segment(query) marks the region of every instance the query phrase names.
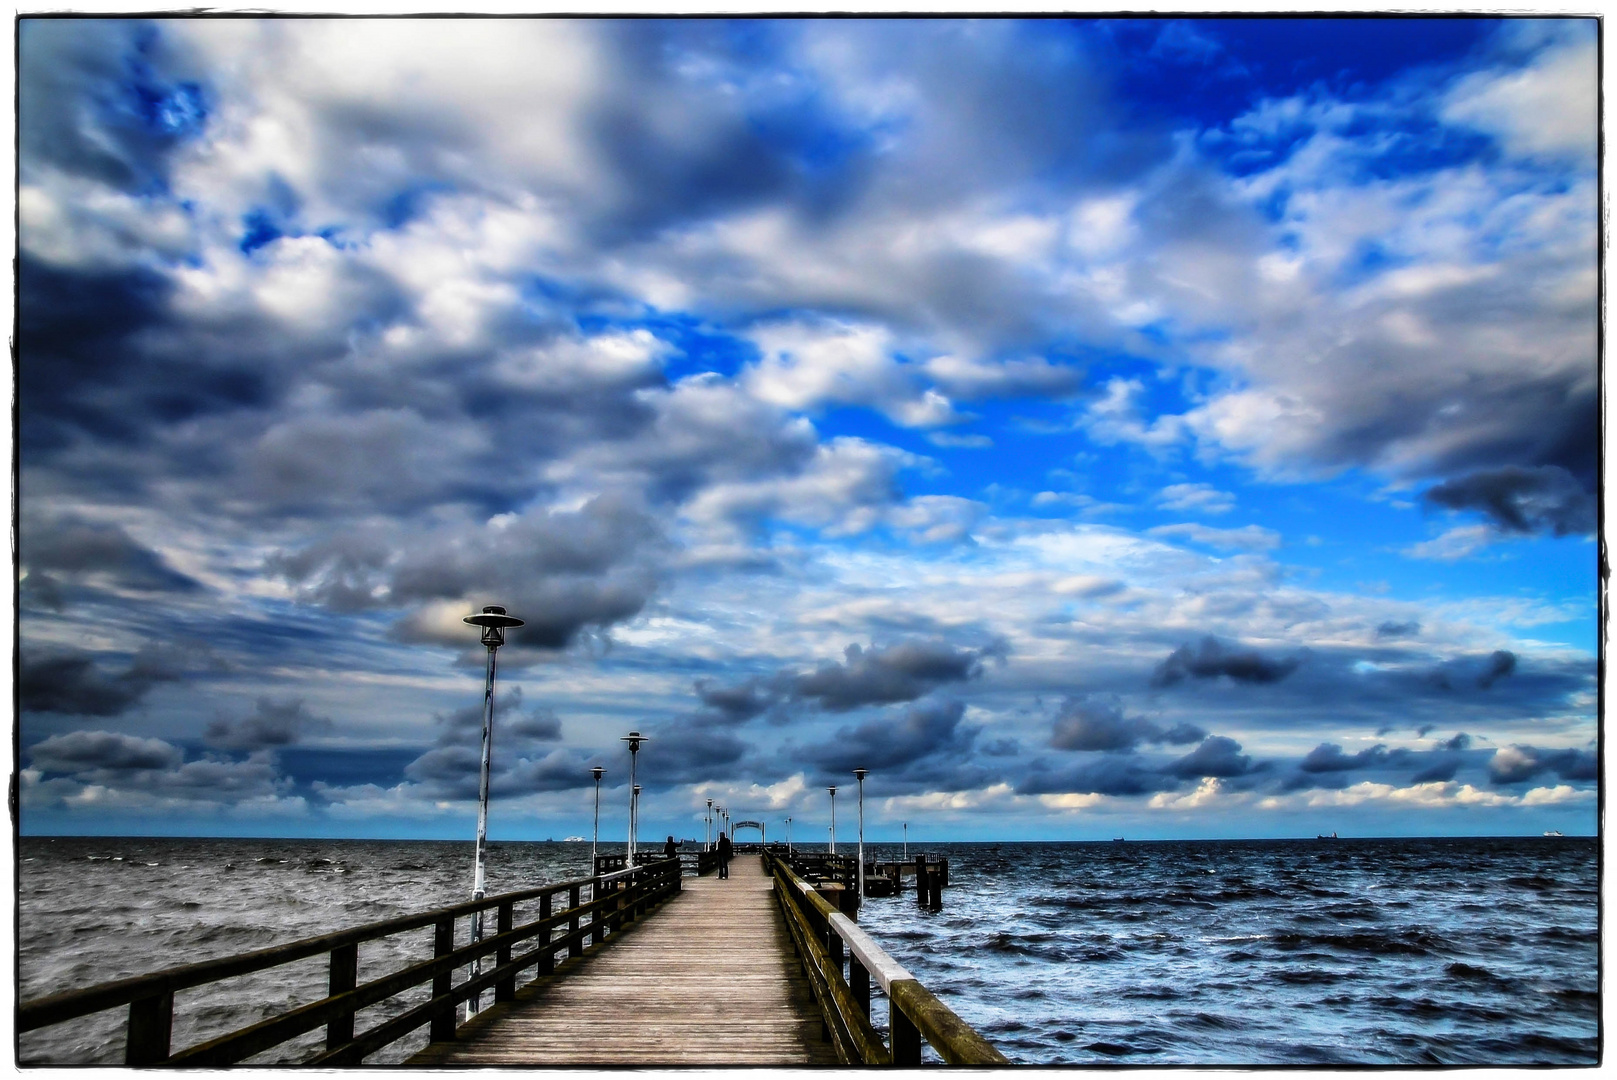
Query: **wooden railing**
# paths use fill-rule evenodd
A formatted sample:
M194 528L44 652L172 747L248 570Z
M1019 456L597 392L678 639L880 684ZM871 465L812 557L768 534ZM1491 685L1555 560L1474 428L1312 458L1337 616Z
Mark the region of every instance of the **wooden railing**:
M836 909L780 856L764 853L764 867L774 878L776 896L799 958L821 1010L826 1032L841 1061L848 1064L920 1066L923 1038L945 1063L964 1065L1006 1065L1009 1061L887 954L853 920ZM890 1044L885 1044L870 1020L872 979L888 999Z
M514 999L518 974L533 967L535 979L555 973L555 955L583 956L586 941L596 945L680 890L679 860L664 860L648 866L523 890L233 956L189 964L19 1004L17 1030L24 1033L127 1004L126 1065L225 1066L240 1062L323 1026L326 1030L325 1049L302 1064L339 1066L360 1064L365 1057L429 1024L432 1041L453 1040L459 1005L492 987L496 1003ZM242 1029L173 1053L170 1047L175 993L319 955L330 954L328 996ZM357 980L360 944L431 926L434 956L360 985ZM355 1036L355 1013L430 982L431 998ZM455 948L455 923L480 911L495 912L496 932L479 942ZM454 983L455 971L492 955L492 968ZM517 904L538 902L538 919L513 926ZM515 946L538 943L517 956ZM565 897L565 907L556 909L555 898Z

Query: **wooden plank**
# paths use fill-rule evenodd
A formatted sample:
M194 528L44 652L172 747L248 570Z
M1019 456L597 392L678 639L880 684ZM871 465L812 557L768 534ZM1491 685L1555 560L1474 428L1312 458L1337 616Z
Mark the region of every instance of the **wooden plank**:
M570 962L570 974L538 980L517 993L517 1000L496 1005L460 1029L454 1041L434 1044L411 1059L410 1064L446 1066L585 1065L743 1065L836 1064L833 1048L821 1038L821 1019L794 955L771 892L773 884L753 858L736 858L730 878L685 879L682 892L654 914L630 924L598 952Z

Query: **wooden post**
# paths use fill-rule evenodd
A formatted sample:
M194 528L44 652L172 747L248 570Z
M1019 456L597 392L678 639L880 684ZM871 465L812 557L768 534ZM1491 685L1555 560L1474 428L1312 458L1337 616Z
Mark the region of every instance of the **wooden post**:
M552 949L546 948L539 957L536 975L550 975L554 969L554 953ZM547 892L540 896L540 920L550 919L552 913L552 894ZM542 933L542 940L547 946L553 937L553 927L547 926Z
M941 910L943 887L946 883L947 867L945 862L940 862L933 867L929 867L928 876L928 910L937 911Z
M163 1062L169 1055L172 1024L173 998L172 991L130 1001L126 1039L125 1065L134 1066L154 1065Z
M429 1039L434 1042L453 1041L455 1037L457 1008L447 1008L431 1017ZM447 918L436 922L434 930L434 955L439 958L454 951L454 918ZM435 998L449 994L452 989L452 971L446 971L433 978L432 993Z
M579 957L583 955L584 947L582 937L579 933L581 922L577 909L581 906L581 886L575 884L569 888L569 903L572 913L569 925L570 942L569 947L569 957Z
M328 984L328 995L334 996L354 989L357 983L357 961L358 943L336 947L331 951ZM326 1032L326 1049L331 1050L353 1040L354 1011L346 1010L328 1021Z
M514 1000L516 983L515 972L496 981L494 998L496 1002ZM499 904L497 919L497 933L506 933L514 927L514 904L508 901ZM512 958L512 948L509 943L498 948L495 965L502 966L510 962Z
M591 943L597 945L601 944L604 938L605 926L603 907L597 903L592 912L590 924L591 930ZM591 893L593 901L601 901L603 894L602 883L598 877L593 880Z
M915 857L916 897L918 906L925 907L928 903L928 880L925 854L917 853Z
M921 1040L918 1028L890 997L889 1002L889 1025L893 1063L894 1067L915 1067L921 1065Z
M868 971L856 956L850 956L848 961L849 967L849 985L855 1000L859 1005L867 1021L870 1015L870 977Z

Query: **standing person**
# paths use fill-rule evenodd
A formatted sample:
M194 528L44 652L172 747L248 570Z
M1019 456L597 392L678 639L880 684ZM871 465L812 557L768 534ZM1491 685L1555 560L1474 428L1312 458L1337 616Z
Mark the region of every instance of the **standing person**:
M729 875L728 867L732 854L732 845L727 835L721 831L718 838L719 875L720 879L727 879Z
M664 859L676 858L678 854L678 848L682 845L678 842L676 842L673 836L669 834L665 844L663 853Z

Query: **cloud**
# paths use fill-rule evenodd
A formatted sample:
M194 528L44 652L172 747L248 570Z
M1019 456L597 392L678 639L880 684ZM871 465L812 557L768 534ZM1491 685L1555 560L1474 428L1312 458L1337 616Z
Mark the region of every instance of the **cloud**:
M1299 764L1300 770L1309 773L1343 772L1384 765L1388 762L1391 756L1384 745L1379 744L1350 755L1345 754L1339 745L1331 743L1321 743L1308 753Z
M63 648L35 648L24 651L18 671L18 702L23 711L104 717L121 715L135 707L156 684L180 678L180 673L167 655L156 650L144 650L135 656L127 669L116 674L105 674L99 654Z
M1080 751L1128 751L1143 742L1179 744L1198 741L1206 737L1206 732L1191 724L1183 722L1165 730L1143 717L1125 715L1121 702L1114 695L1109 699L1068 698L1063 704L1054 721L1050 745L1058 749Z
M1469 556L1493 543L1499 534L1487 525L1471 525L1452 528L1432 540L1419 542L1402 550L1403 554L1413 558L1452 562Z
M204 734L204 741L217 749L254 751L291 745L298 742L309 732L330 731L334 725L329 718L309 713L301 699L276 700L266 697L259 697L252 713L236 721L217 720L209 724Z
M1489 656L1486 669L1477 677L1477 685L1484 689L1490 688L1500 679L1513 673L1517 665L1517 659L1514 653L1506 650L1497 650Z
M1213 514L1227 513L1234 508L1236 501L1234 494L1219 490L1207 483L1179 483L1166 486L1157 494L1156 502L1166 509L1196 511Z
M966 707L957 700L925 702L905 708L896 719L889 716L878 717L855 726L839 728L830 742L807 750L808 755L827 775L840 775L859 767L886 772L899 772L923 759L964 759L980 729L974 726L961 724Z
M1489 764L1489 778L1494 784L1507 785L1525 782L1552 770L1563 780L1587 782L1599 780L1599 761L1593 753L1574 749L1551 750L1520 744L1514 744L1497 749Z
M1300 661L1296 656L1273 661L1254 651L1229 650L1214 638L1206 637L1194 652L1188 644L1177 649L1157 667L1152 676L1151 685L1160 688L1174 685L1189 677L1202 680L1226 677L1238 683L1269 684L1281 681L1297 669Z
M190 593L202 588L196 580L171 568L159 554L131 538L126 529L118 525L92 522L75 516L45 517L29 514L19 522L19 554L25 590L36 595L47 594L57 600L48 605L59 610L62 605L61 583L65 580L83 586L147 592Z
M1375 635L1378 640L1410 637L1418 635L1421 630L1421 624L1414 620L1394 621L1390 620L1378 624L1375 631Z
M1282 539L1278 532L1256 525L1249 525L1236 529L1218 529L1194 523L1181 523L1154 527L1146 530L1147 535L1169 538L1182 538L1198 543L1226 550L1264 551L1280 546Z
M1194 750L1164 767L1163 772L1183 778L1194 779L1210 777L1225 779L1243 776L1257 769L1249 755L1243 754L1241 744L1226 736L1209 736Z
M31 766L47 773L122 772L136 770L157 770L173 768L183 760L183 752L171 744L157 738L143 738L98 730L73 732L50 737L28 748Z
M980 675L984 656L1004 654L994 649L959 649L941 642L910 641L866 650L855 643L847 647L843 664L823 663L814 671L796 675L789 683L793 699L810 702L827 711L842 712L867 705L911 701L943 685L968 681Z
M1596 526L1596 500L1566 469L1555 466L1527 467L1512 466L1476 472L1436 485L1425 492L1424 499L1451 510L1480 510L1500 532L1511 534L1549 533L1557 536L1593 534Z

